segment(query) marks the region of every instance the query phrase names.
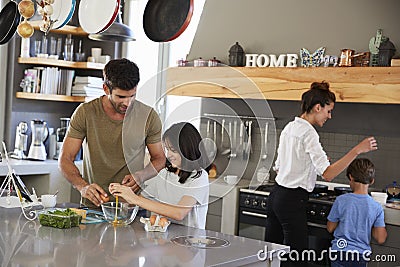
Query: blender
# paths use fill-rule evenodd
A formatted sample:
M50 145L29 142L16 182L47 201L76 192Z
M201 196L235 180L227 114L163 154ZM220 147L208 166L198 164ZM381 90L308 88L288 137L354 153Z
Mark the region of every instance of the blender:
M32 120L31 123L32 140L29 151L28 156L29 159L36 160L42 160L42 161L46 160L47 155L44 144L43 142L47 139L48 135L48 131L47 124L45 121L41 120Z

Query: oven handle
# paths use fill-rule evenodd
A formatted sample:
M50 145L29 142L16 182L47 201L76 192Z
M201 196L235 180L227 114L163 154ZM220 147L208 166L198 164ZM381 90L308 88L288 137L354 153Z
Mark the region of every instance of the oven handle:
M322 224L313 223L309 222L307 222L307 225L313 227L321 228L323 229L327 229L327 226Z
M265 218L267 218L267 215L263 214L255 213L246 211L242 211L242 214L245 215L256 217Z

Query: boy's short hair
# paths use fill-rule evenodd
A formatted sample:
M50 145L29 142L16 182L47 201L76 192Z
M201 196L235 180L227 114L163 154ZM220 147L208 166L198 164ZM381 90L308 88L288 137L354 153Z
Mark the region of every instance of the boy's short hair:
M375 169L374 165L369 159L365 158L359 158L354 160L353 160L346 170L346 175L350 180L350 175L352 176L355 182L358 182L364 184L371 184L373 181L375 177Z

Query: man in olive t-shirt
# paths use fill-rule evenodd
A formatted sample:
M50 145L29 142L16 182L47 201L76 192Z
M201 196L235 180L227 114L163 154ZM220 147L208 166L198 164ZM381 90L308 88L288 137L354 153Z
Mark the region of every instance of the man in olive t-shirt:
M106 95L82 104L77 108L72 116L69 128L63 144L59 159L59 168L68 181L81 193L81 204L88 206L97 206L106 201L108 186L111 182L118 182L131 187L136 191L142 182L156 175L165 165L165 157L161 143L161 134L162 126L159 118L154 109L140 102L135 100L137 85L139 81L139 71L136 64L126 59L116 59L107 63L104 69L104 81L103 88ZM83 176L75 165L74 160L81 147L83 147ZM150 155L150 163L144 168L144 159L146 146Z

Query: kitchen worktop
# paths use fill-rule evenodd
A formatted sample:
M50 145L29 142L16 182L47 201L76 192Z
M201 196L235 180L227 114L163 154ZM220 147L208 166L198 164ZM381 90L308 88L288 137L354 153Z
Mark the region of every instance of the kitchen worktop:
M138 217L131 225L124 227L114 227L107 223L83 225L69 229L59 229L41 226L38 221L28 221L22 216L19 209L8 209L0 208L0 233L2 237L0 242L2 266L115 266L226 266L278 266L276 261L260 261L257 254L267 246L269 251L274 250L288 250L287 246L279 245L251 239L219 233L214 231L202 230L174 224L170 225L166 233L154 232L146 232ZM171 238L182 235L205 236L215 237L229 241L230 245L226 247L210 248L206 249L182 246L171 242Z
M10 159L10 165L17 175L19 175L29 189L35 188L37 194L39 195L59 191L57 198L59 202L71 202L71 190L72 188L70 184L62 175L58 168L58 161L56 160L37 161L31 160L24 160ZM4 157L0 163L0 178L5 177L8 173L8 166ZM82 165L81 161L75 162L78 166Z

